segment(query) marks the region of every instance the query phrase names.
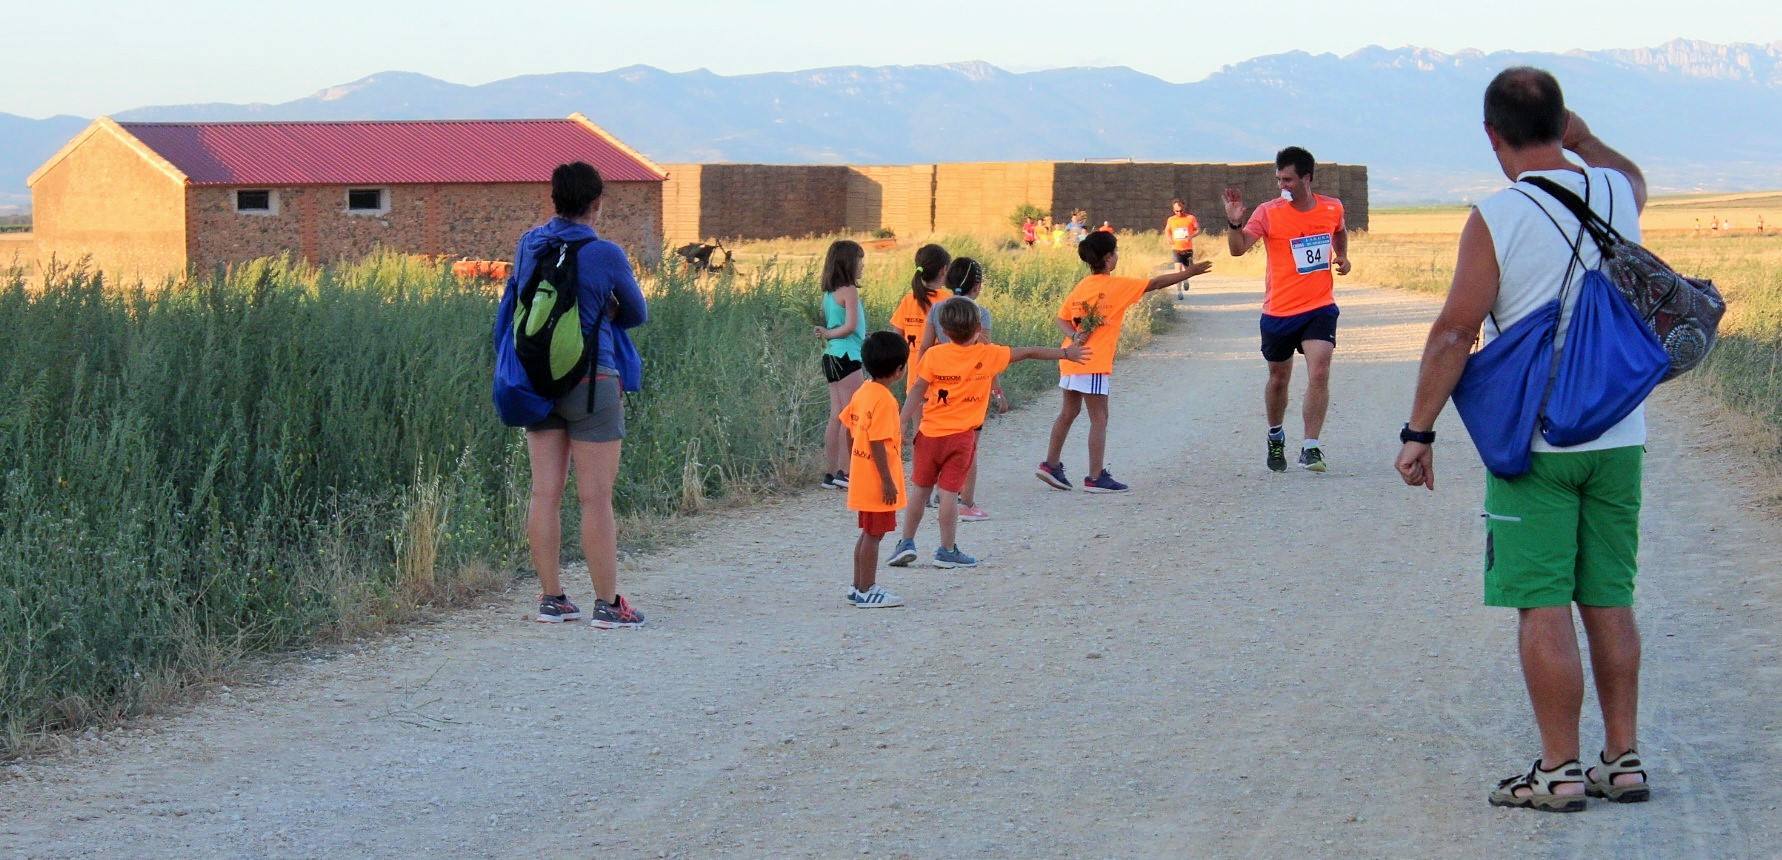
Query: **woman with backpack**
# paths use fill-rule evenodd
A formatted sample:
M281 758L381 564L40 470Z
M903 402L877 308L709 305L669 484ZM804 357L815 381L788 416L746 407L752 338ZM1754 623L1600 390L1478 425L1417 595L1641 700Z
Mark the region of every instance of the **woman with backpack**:
M542 587L537 621L549 623L580 620L584 613L570 601L560 583L561 501L572 462L576 476L582 543L596 600L588 615L590 626L602 629L640 626L644 619L617 590L616 526L612 502L625 428L622 392L641 389L641 360L625 331L648 321L647 306L628 259L618 244L598 238L593 226L599 213L603 182L597 170L584 162L559 165L552 173L552 199L557 216L521 236L515 256L514 285L530 285L541 266L557 265L553 272L573 273L576 309L584 342L591 342L587 371L554 405L543 419L526 426L532 481L527 526L531 557Z

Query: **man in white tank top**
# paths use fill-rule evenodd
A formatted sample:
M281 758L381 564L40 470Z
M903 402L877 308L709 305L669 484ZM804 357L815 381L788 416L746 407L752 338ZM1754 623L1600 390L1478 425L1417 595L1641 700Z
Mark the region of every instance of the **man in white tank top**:
M1519 610L1519 653L1542 742L1542 755L1527 772L1499 782L1487 798L1494 805L1567 812L1583 810L1586 794L1622 802L1647 800L1646 773L1635 748L1640 642L1631 607L1635 577L1645 421L1642 405L1594 441L1561 449L1534 435L1529 472L1510 480L1487 475L1485 603ZM1486 342L1561 295L1570 270L1556 343L1561 346L1585 270L1601 263L1597 247L1587 238L1579 243L1580 223L1562 204L1521 179L1540 175L1574 192L1634 242L1647 191L1639 167L1595 137L1581 119L1566 109L1558 82L1545 71L1524 67L1505 70L1489 84L1484 98L1485 133L1512 186L1479 203L1462 230L1453 285L1426 344L1410 419L1401 432L1402 449L1395 466L1407 484L1434 489L1434 423L1458 383L1481 326ZM1580 763L1579 719L1583 694L1582 662L1571 619L1575 602L1586 629L1606 734L1602 750L1587 766ZM1588 165L1582 169L1565 157L1568 150ZM1582 266L1571 267L1574 244Z

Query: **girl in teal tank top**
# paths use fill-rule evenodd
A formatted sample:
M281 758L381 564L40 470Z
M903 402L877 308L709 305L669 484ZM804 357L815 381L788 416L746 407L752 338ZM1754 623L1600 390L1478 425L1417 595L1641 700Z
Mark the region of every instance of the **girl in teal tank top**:
M830 400L830 415L825 432L826 471L821 485L826 488L844 489L848 486L849 432L840 422L840 415L862 383L861 355L868 324L858 288L864 267L864 250L857 242L838 239L828 250L821 273L822 302L825 325L815 327L815 334L825 342L821 362Z

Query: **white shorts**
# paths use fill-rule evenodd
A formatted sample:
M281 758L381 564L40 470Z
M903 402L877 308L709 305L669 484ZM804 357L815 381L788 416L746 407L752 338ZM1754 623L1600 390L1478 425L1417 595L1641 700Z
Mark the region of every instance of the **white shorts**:
M1059 387L1065 390L1094 395L1109 395L1111 390L1111 374L1065 374L1060 377Z

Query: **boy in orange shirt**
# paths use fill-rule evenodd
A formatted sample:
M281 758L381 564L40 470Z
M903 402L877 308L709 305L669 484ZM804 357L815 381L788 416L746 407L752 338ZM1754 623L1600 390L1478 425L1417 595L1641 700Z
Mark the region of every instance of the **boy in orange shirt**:
M1112 367L1126 311L1148 293L1181 283L1211 269L1210 260L1190 264L1184 270L1147 279L1113 276L1118 260L1116 236L1097 232L1087 237L1078 246L1079 257L1090 266L1092 273L1079 282L1065 300L1055 321L1067 342L1087 345L1094 357L1079 364L1060 363L1062 403L1050 437L1046 459L1036 469L1036 477L1058 490L1072 490L1061 460L1062 449L1074 421L1086 404L1091 424L1088 441L1089 477L1084 477L1084 490L1091 493L1125 492L1129 487L1113 478L1104 464Z
M902 535L888 564L905 567L918 557L914 538L929 494L936 485L940 488L939 512L941 543L933 558L936 568L976 567L977 559L961 551L957 545L958 497L975 458L977 434L986 417L993 380L1012 363L1036 358L1075 362L1088 359L1092 351L1082 344L1068 343L1064 348L1014 347L974 342L981 326L978 306L968 301L949 301L936 306L937 323L950 342L937 344L923 353L916 371L917 380L902 412L905 426L921 420L915 440L911 481L916 490L909 495Z
M867 337L862 346L862 362L869 379L861 385L838 417L851 434L848 509L858 512L858 524L861 530L853 555L853 581L846 598L855 608L882 608L902 606L902 599L875 583L879 545L884 535L896 529L896 512L904 502L901 454L902 437L899 406L888 386L904 373L910 351L904 339L895 332L879 331Z

